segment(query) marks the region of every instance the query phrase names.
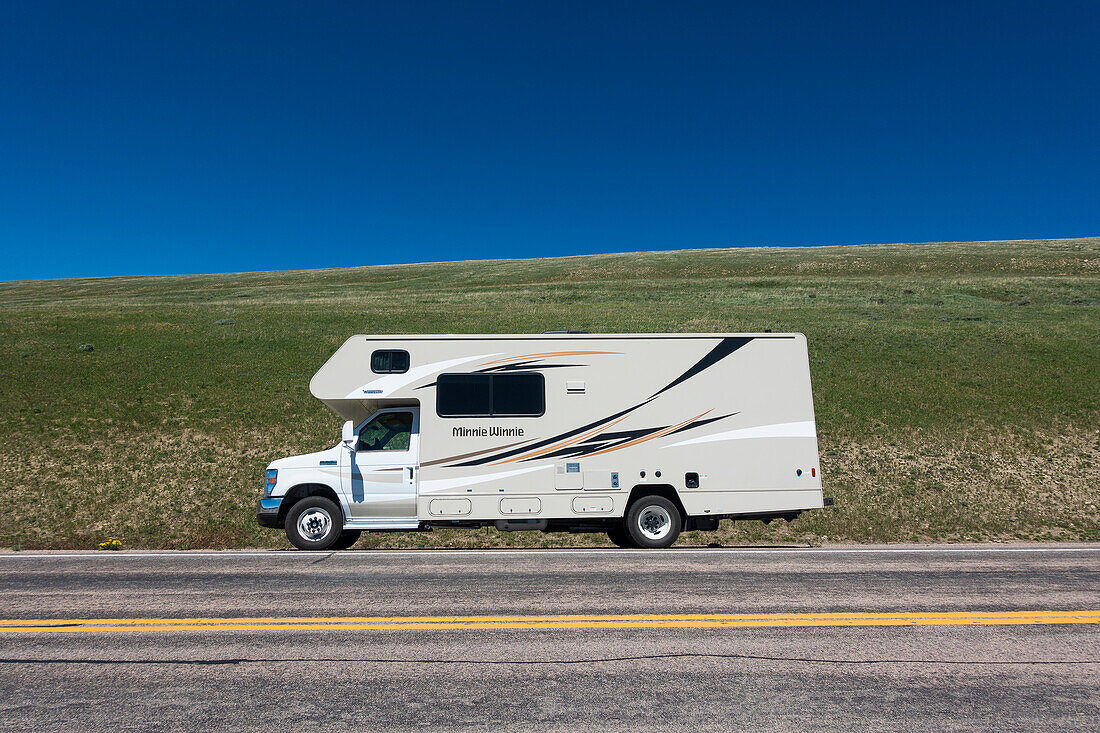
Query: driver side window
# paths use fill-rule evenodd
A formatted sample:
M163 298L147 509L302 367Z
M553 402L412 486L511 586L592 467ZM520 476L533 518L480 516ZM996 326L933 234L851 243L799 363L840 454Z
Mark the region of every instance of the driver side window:
M414 415L410 412L393 412L378 415L360 430L356 451L409 450Z

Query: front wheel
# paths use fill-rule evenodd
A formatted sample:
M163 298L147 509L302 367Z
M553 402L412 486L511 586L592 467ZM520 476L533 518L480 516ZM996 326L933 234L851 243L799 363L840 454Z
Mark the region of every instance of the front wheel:
M651 495L639 498L631 506L627 514L626 529L632 541L640 548L664 548L674 544L681 530L682 521L679 509L669 500L661 496Z
M319 496L311 496L303 499L292 506L286 517L285 530L287 537L294 546L303 550L331 550L342 536L342 515L338 506L329 499Z

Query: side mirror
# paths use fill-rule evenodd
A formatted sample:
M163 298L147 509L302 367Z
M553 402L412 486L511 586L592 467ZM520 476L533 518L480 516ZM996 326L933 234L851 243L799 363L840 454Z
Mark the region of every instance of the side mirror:
M356 436L354 432L354 425L353 421L347 421L343 424L342 431L342 442L350 449L354 448L354 444L356 441Z

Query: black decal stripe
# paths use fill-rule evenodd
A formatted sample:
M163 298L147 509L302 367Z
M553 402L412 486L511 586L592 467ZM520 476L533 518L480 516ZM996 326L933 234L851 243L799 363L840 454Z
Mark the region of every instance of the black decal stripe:
M690 424L671 432L670 435L674 435L681 432L692 429L720 420L733 416L740 413L735 412L718 417L702 420L698 420Z
M493 373L519 371L525 371L551 369L558 368L567 368L588 366L590 365L572 364L549 364L541 365L520 363L522 364L504 365L477 370L475 373Z
M611 442L598 444L595 446L586 446L578 445L568 446L560 450L539 456L534 458L522 459L522 462L545 459L580 457L598 448L610 446Z
M494 373L520 371L534 371L557 368L585 367L590 365L574 364L560 364L538 365L524 362L519 364L509 365L504 365L477 370L470 373ZM437 381L432 382L415 388L416 390L437 386Z
M523 369L531 365L535 364L540 360L535 359L533 360L525 360L501 365L485 367L485 368L476 370L472 373L482 373L510 369L508 368Z
M667 425L653 428L625 431L619 431L599 434L579 444L568 446L558 451L527 459L520 462L550 458L565 457L580 457L596 451L601 450L667 429ZM730 417L739 413L731 413L723 416L695 421L667 434L672 435Z
M568 456L575 457L583 456L596 451L611 448L654 433L663 428L636 431L640 434L631 438L624 437L610 440L602 440L602 436L574 445L568 446L558 451L520 460L526 462L540 460L547 458Z
M724 337L720 343L688 370L653 395L655 397L700 373L751 341L753 337Z
M659 430L665 429L670 426L666 425L665 426L625 431L603 432L583 442L582 445L590 442L623 439L632 439L646 435Z
M529 441L520 441L500 446L447 457L426 462L419 465L422 467L430 466L455 460L459 460L513 447Z
M649 403L652 398L607 417L572 430L552 437L525 447L475 460L457 464L452 464L447 467L460 467L480 465L507 458L546 446L598 427L632 412Z

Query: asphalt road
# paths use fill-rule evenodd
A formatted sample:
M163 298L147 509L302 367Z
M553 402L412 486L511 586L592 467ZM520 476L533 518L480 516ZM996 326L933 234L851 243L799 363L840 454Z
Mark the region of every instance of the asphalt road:
M1100 546L953 547L949 548L595 551L444 551L309 553L0 553L0 728L7 730L355 730L443 728L491 729L864 730L1100 730ZM112 619L109 630L89 628L94 619Z

